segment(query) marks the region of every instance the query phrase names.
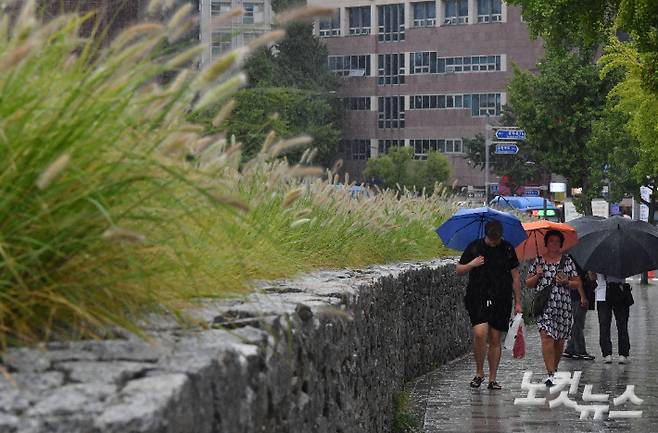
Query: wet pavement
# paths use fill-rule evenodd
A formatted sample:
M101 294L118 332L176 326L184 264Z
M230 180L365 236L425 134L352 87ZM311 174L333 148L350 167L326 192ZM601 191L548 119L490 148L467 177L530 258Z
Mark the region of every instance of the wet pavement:
M474 375L474 362L469 354L418 379L412 386L414 409L420 419L419 430L425 433L444 432L614 432L618 431L641 432L658 432L658 284L654 283L648 287L635 286L633 293L635 302L630 311L629 329L631 345L630 362L625 365L618 364L616 329L614 319L611 330L613 346L613 364L603 364L598 341L599 335L596 311L589 311L586 320L586 342L589 353L596 356L596 360L590 361L562 359L558 372L583 372L576 393L568 397L579 405L596 404L608 405L612 411L642 411L642 418L622 419L610 419L608 413L604 413L601 420L594 420L591 413L583 420L578 409L562 406L550 408L548 403L560 394L548 394L542 387L536 397L547 397L547 402L540 406L514 405L515 398L527 397L528 391L521 388L524 372L529 371L534 373L530 382L539 383L545 379L545 369L539 346L539 336L535 325L526 327L526 355L524 359L514 359L510 350L504 350L497 378L504 389L492 392L486 388L486 379L480 389L471 389L468 384ZM615 407L612 400L624 393L627 385L635 385L635 394L644 401L639 406L629 402ZM592 394L609 394L609 400L602 404L583 401L583 392L587 384L593 385ZM485 361L485 377L487 373L487 365Z

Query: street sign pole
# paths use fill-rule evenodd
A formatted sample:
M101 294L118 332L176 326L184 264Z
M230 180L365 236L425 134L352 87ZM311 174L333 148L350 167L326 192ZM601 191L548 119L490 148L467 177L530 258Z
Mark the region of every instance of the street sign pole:
M489 207L489 146L491 146L491 131L493 128L489 122L489 117L487 114L487 124L485 127L484 152L484 205Z

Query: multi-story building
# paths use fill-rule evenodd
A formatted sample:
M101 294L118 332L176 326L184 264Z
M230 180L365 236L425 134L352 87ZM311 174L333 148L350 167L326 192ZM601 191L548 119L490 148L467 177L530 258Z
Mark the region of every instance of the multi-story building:
M225 53L233 49L247 45L250 41L271 30L272 18L271 0L200 0L200 16L201 40L205 47L202 57L202 64L206 64ZM243 16L229 20L218 20L219 16L241 6L245 12Z
M104 42L108 43L119 32L143 18L149 0L59 0L55 1L45 0L39 0L39 7L47 18L62 13L76 12L82 14L91 12L95 12L95 18L86 22L83 26L82 30L83 34L89 34L97 27L103 30L97 33L104 38Z
M147 10L150 0L39 0L39 8L47 19L62 13L68 13L75 12L81 14L94 13L94 19L89 20L83 25L82 34L89 34L93 31L99 36L104 38L103 43L110 43L115 35L130 26L147 19L164 21L168 20L175 11L186 3L190 3L195 10L199 8L199 0L174 0L168 3L169 8L163 13L153 17L147 17ZM189 33L190 38L198 38L199 29L195 26Z
M506 103L506 86L513 73L513 63L524 69L533 70L543 53L541 42L531 40L518 8L509 6L500 0L442 0L422 1L400 0L333 0L337 13L316 23L315 33L325 40L329 51L328 66L337 75L345 77L341 91L347 115L343 136L344 167L354 179L359 179L367 160L398 146L412 146L416 158L423 159L431 149L445 153L453 166L453 180L460 186L484 187L484 171L470 167L464 157L463 140L484 132L487 120L494 124L500 119L502 106ZM310 3L329 4L320 0L310 0Z

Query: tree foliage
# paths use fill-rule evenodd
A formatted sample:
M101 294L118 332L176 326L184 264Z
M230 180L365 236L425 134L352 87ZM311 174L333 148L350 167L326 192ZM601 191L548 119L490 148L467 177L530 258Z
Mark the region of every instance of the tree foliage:
M495 153L495 146L490 147L489 152L490 170L505 179L512 195L520 193L520 188L529 184L539 182L543 173L538 163L543 158L535 142L524 142L519 145L519 152L515 155L504 155ZM465 157L470 165L484 170L486 165L485 152L485 136L478 133L474 138L463 138L465 153ZM500 124L502 126L516 126L517 122L510 110L505 106Z
M638 193L640 185L637 178L633 173L633 168L637 161L638 151L638 143L627 130L628 115L610 107L603 111L603 115L593 123L592 133L587 145L587 150L589 157L589 175L591 187L588 191L584 191L584 198L588 200L597 197L605 185L609 187L608 199L612 202L619 202L627 194Z
M392 150L387 154L368 161L363 175L368 179L376 179L381 181L384 187L393 189L398 186L432 193L436 183L446 182L450 175L450 164L445 155L437 152L429 152L427 160L414 160L413 155L413 149L408 146Z
M537 148L538 154L533 155L544 169L567 177L573 185L587 187L589 177L587 143L592 133L592 122L601 117L611 82L599 79L599 69L592 61L592 55L585 50L580 52L562 53L550 51L539 65L539 74L535 75L515 68L514 76L509 85L507 109L515 116L517 125L526 130L528 140L522 145Z
M522 6L524 19L526 20L533 35L542 37L551 48L566 51L582 44L589 46L596 46L604 42L612 31L617 28L630 35L637 47L642 71L642 81L646 89L658 96L658 2L654 0L508 0L510 4Z
M541 36L552 49L569 48L583 44L591 46L596 45L600 42L605 32L613 23L621 0L509 0L508 4L521 6L524 19L528 24L531 33L535 36Z
M658 176L658 143L656 139L658 135L658 97L647 90L643 83L643 67L640 54L634 43L624 43L612 38L606 49L606 54L599 60L603 67L601 74L605 76L621 69L625 72L625 78L614 87L610 94L610 103L614 110L622 117L627 120L626 129L637 143L633 148L635 160L629 172L633 174L635 182L645 184L654 185ZM654 212L658 207L658 191L654 191L652 200L646 203L650 209L650 221L653 221Z
M318 149L318 157L314 162L330 166L341 137L342 107L335 95L339 83L336 77L327 69L327 48L313 34L310 24L296 23L287 28L286 38L274 46L258 50L249 58L244 67L248 77L249 86L235 95L237 105L231 116L218 128L212 128L210 114L217 111L212 110L196 119L207 126L209 133L221 129L229 136L234 135L243 146L243 160L247 160L257 154L269 132L274 131L279 138L289 138L303 134L312 136L314 141L312 146ZM295 152L287 155L293 162L302 152Z
M305 0L272 0L272 8L274 12L280 12L287 9L294 7L300 6L306 3Z
M249 79L250 87L289 87L327 93L334 92L340 84L337 77L328 70L327 63L328 51L326 45L313 35L311 25L303 23L296 23L291 25L286 29L287 35L282 41L272 47L259 50L249 60L244 66Z
M237 105L232 116L227 119L224 126L228 134L233 135L243 144L244 159L249 159L258 153L269 131L273 131L280 137L287 138L307 134L314 138L313 147L318 148L318 158L315 162L328 165L341 136L341 131L337 124L340 119L336 117L337 109L332 106L333 101L325 96L298 89L275 87L273 88L256 88L243 90L236 95ZM294 160L300 155L300 151L287 155Z
M518 155L509 155L495 154L495 146L489 147L490 165L490 171L504 178L510 189L511 195L519 195L523 186L539 181L542 172L535 162L536 149L530 148L526 145L519 145L520 149ZM486 165L485 154L485 138L482 134L478 134L474 138L470 139L464 138L464 145L466 152L465 158L476 168L484 170Z
M658 133L658 2L654 0L509 0L508 3L522 6L524 17L534 35L541 36L549 47L564 52L569 52L582 41L592 46L607 44L606 53L600 61L603 66L602 77L608 77L620 69L625 73L623 80L617 83L608 96L617 114L606 114L601 121L617 125L621 119L626 119L625 129L636 143L629 149L615 149L611 157L615 163L610 167L623 166L632 159L628 152L636 157L636 161L626 173L633 173L634 179L628 183L621 179L619 185L628 185L647 181L647 175L655 180L658 174L658 144L655 138ZM608 134L610 125L599 123L594 125L594 132L589 150L601 149L601 139ZM657 206L658 192L650 204L650 218ZM617 37L626 32L631 38ZM595 153L594 159L600 158L600 153Z

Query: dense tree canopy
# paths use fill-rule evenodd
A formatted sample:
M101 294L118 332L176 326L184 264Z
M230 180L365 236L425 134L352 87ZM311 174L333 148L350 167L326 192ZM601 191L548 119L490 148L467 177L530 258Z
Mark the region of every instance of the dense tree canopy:
M611 105L603 112L602 117L593 122L592 133L587 145L587 150L589 158L589 174L591 186L590 191L584 191L586 199L595 198L605 185L609 190L608 197L611 202L619 202L626 194L638 194L640 183L633 173L633 168L637 161L638 143L627 130L625 126L628 121L628 116L614 109Z
M592 158L600 158L601 147L615 147L607 141L612 138L607 131L612 126L625 121L625 128L635 145L625 149L615 149L607 154L615 161L610 167L623 166L622 161L632 164L632 169L627 168L626 173L632 173L629 183L622 181L618 185L630 185L634 183L654 183L658 175L658 69L658 2L654 0L509 0L508 3L523 6L523 15L533 33L543 38L548 46L555 50L569 52L583 42L589 46L606 45L605 54L599 62L603 67L601 75L606 78L622 69L624 78L616 84L608 96L611 105L609 109L617 114L608 113L599 123L594 123L594 133L589 147L590 151L598 150ZM654 200L649 203L651 218L657 205L658 191L653 195ZM617 36L626 33L630 38ZM600 142L606 136L606 143ZM615 173L607 172L611 177Z
M221 129L229 136L234 135L243 146L243 158L248 159L258 152L269 132L274 131L279 138L288 138L304 134L312 136L314 140L312 146L318 149L318 158L313 162L324 165L330 165L341 138L342 106L336 96L336 90L339 84L337 79L327 68L327 48L312 33L312 27L307 23L295 23L288 27L286 37L274 46L258 50L249 58L244 67L248 77L248 87L235 95L237 105L231 116L218 128L211 128L213 110L197 119L205 124L211 133ZM285 155L294 161L302 152L295 152Z
M600 79L600 69L593 61L593 51L583 49L566 52L549 49L538 66L539 71L537 75L516 68L508 87L507 117L513 120L514 124L525 129L528 139L521 144L520 158L512 162L500 157L494 170L500 175L505 168L514 176L537 176L548 172L563 175L568 179L571 186L582 187L587 191L591 191L591 157L587 145L592 135L593 123L603 116L606 104L606 97L614 82L614 73L607 79ZM521 166L531 160L533 169L538 170L533 173L526 167Z
M315 162L328 165L340 140L341 132L335 123L340 120L335 117L337 111L332 105L332 100L324 95L320 95L299 89L278 87L244 89L235 97L238 103L233 115L226 122L225 127L230 134L235 135L243 145L244 157L248 159L258 153L269 131L273 131L280 137L292 137L307 134L314 138L313 147L318 148L318 157ZM297 152L287 155L294 160L301 153Z
M324 44L312 34L312 25L301 23L290 25L286 30L288 34L281 42L270 48L261 49L251 57L245 66L249 79L250 87L289 87L327 93L335 91L339 85L339 81L336 76L329 72L327 65L328 50Z
M552 49L570 49L575 46L596 46L601 42L607 31L613 24L618 11L621 0L507 0L509 4L521 6L524 19L528 24L531 32L534 36L541 36Z

